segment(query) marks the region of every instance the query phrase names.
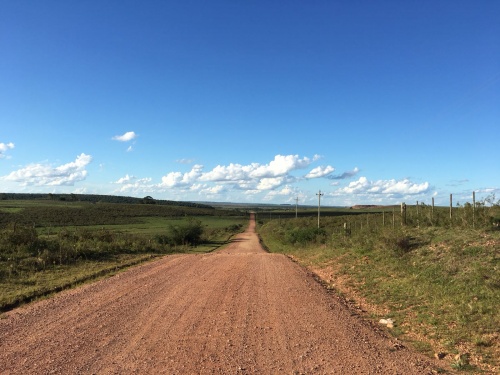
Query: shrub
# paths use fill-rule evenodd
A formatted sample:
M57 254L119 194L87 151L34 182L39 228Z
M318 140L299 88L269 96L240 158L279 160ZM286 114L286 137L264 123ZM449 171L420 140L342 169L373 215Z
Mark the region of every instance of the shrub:
M287 231L285 235L285 241L291 244L297 244L304 245L308 243L324 243L326 240L326 231L322 228L318 228L304 227L300 228L296 227Z
M386 231L381 235L382 244L386 247L392 250L397 254L403 254L407 253L412 250L413 246L412 242L412 238L408 235L402 232Z
M14 225L12 229L3 230L0 237L0 251L4 253L10 253L18 251L25 252L35 256L39 241L37 233L35 229L31 226L18 226Z
M203 227L201 221L193 219L189 219L188 222L170 227L170 233L171 231L170 240L173 245L195 245L199 243L203 232Z

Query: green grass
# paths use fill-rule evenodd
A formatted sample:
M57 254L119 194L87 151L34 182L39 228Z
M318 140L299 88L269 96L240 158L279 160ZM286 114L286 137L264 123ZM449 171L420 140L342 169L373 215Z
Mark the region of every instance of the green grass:
M0 283L0 311L4 311L30 301L62 290L90 280L94 280L105 275L108 276L120 270L158 257L158 254L120 254L111 259L98 261L81 261L76 264L66 265L54 265L44 270L36 272L28 272L11 277L7 276Z
M0 311L8 309L29 300L114 271L152 258L178 252L187 253L204 253L212 251L225 244L231 236L245 228L248 222L248 216L237 216L237 212L186 206L170 206L118 203L93 204L86 202L36 201L18 201L0 200L0 286ZM201 229L194 244L173 242L173 228L178 228L177 233L192 224Z
M387 311L397 324L393 331L413 342L416 348L428 354L443 351L452 354L467 352L484 365L499 366L500 349L499 342L500 313L500 231L474 230L467 228L439 228L435 227L394 229L390 226L385 228L365 227L347 236L325 218L325 228L327 234L305 245L287 243L287 232L297 225L296 219L262 222L258 230L266 245L272 251L292 255L307 267L318 270L329 267L335 270L337 277L348 278L350 286L371 305L378 306L377 311ZM302 226L311 225L310 219L298 219ZM461 363L461 369L472 369L474 365ZM385 317L374 314L374 319Z

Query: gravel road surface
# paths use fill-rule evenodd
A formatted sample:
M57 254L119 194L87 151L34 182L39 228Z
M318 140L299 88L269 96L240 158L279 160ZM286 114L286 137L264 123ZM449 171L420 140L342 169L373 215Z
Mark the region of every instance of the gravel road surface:
M374 329L317 282L312 274L284 256L265 252L261 247L255 231L255 223L252 217L246 232L236 236L230 245L211 254L167 256L159 260L133 268L110 278L60 293L52 298L37 302L4 314L0 320L0 374L6 374L405 374L434 374L432 361L406 348L380 331Z

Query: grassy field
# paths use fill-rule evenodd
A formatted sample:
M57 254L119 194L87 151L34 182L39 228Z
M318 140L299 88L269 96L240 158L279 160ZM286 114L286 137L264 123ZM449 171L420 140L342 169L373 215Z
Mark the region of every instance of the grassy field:
M239 212L182 206L160 206L140 204L95 204L83 202L0 200L0 311L4 311L28 301L98 277L108 275L130 266L172 253L204 253L212 251L227 243L232 235L243 230L248 223L248 215Z
M321 218L321 228L317 229L317 218L313 216L301 218L280 218L268 219L266 214L261 214L258 227L259 234L270 251L287 254L314 271L324 279L328 287L342 294L355 305L366 311L366 316L376 322L382 318L391 318L397 323L390 330L393 335L403 337L419 350L431 356L439 354L456 369L473 372L497 373L499 369L500 347L500 304L500 233L494 225L473 229L468 225L457 225L465 222L458 216L454 227L449 225L437 226L426 225L402 227L399 222L393 229L389 214L383 219L381 212L375 213L368 210L360 214L345 216L333 214ZM381 225L385 218L386 226ZM349 223L344 230L344 223Z

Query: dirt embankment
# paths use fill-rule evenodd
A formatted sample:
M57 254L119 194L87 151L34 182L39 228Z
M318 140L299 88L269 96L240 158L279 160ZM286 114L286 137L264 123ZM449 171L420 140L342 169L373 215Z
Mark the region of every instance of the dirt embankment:
M433 362L374 330L313 279L311 274L284 256L266 253L261 247L254 230L255 222L251 220L248 230L235 238L231 245L212 254L169 256L95 283L64 292L54 297L7 313L0 320L0 374L232 374L433 374Z

